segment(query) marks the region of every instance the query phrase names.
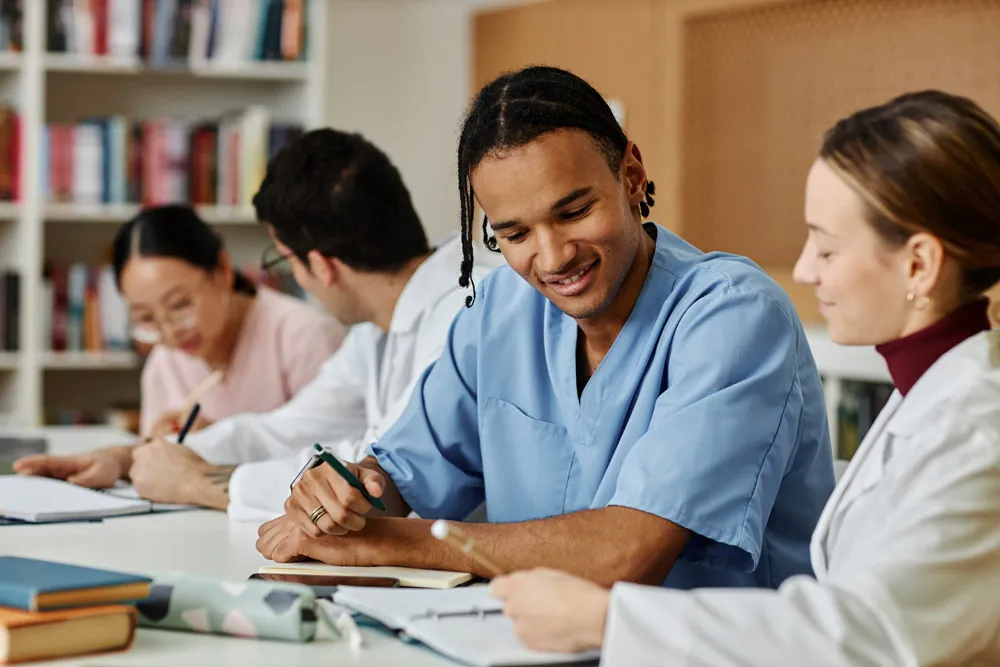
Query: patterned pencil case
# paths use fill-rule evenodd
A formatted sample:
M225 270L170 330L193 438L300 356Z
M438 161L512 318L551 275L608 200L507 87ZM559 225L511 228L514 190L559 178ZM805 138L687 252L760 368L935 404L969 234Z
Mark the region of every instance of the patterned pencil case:
M301 585L251 580L231 583L179 575L154 578L150 596L137 605L140 626L144 627L226 635L251 638L306 642L314 638L317 628L317 599L311 588Z

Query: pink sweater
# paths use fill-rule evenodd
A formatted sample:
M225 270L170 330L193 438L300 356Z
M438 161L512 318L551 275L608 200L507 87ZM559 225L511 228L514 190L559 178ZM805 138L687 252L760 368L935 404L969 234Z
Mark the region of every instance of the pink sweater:
M258 288L257 296L248 312L224 380L206 393L201 401L201 415L213 421L246 412L267 412L284 404L315 377L321 364L338 348L345 333L344 327L317 308L302 301L267 288ZM212 372L206 363L179 350L157 345L150 354L143 370L141 382L141 433L146 434L164 412L178 410L191 391Z

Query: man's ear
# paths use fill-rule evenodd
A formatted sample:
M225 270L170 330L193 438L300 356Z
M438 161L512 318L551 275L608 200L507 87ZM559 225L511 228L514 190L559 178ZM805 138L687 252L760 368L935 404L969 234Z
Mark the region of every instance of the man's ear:
M632 207L638 207L640 203L645 201L646 193L647 174L643 164L640 150L634 142L629 141L625 149L622 160L621 171L622 180L627 189L628 198Z
M340 276L340 271L337 260L326 257L316 250L312 250L307 254L309 272L313 274L323 287L329 287L339 280Z

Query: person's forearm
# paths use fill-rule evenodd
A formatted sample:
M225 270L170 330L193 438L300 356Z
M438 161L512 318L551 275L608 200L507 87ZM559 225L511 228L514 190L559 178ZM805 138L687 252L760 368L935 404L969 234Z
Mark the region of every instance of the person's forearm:
M384 517L406 517L410 512L410 508L399 492L392 479L380 466L376 458L372 456L368 456L357 465L377 472L386 480L381 499L387 508L384 513L374 509L368 515L373 518Z
M462 523L457 525L506 572L541 567L557 568L583 577L608 587L619 580L659 585L669 572L689 536L687 530L658 517L628 508L610 507L520 523L496 524ZM430 534L430 520L387 518L372 518L357 537L324 537L317 540L309 555L320 560L336 563L343 544L337 540L361 539L362 563L463 571L486 577L494 574L459 550L436 539Z

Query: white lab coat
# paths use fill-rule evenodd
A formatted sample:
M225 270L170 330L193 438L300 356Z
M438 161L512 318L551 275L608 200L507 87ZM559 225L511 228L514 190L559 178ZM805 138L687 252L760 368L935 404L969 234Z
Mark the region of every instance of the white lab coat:
M371 322L351 327L340 348L323 364L315 380L284 405L268 413L236 415L188 436L185 443L211 464L239 464L230 481L229 517L235 520L264 521L281 514L291 481L311 454L313 444L318 442L344 460L356 461L364 457L367 446L379 438L401 413L420 374L441 354L451 322L464 304L469 292L457 285L462 255L460 242L456 236L443 243L413 274L401 294L394 310L388 335ZM489 257L477 263L473 274L480 280L497 261Z
M791 577L777 590L706 590L689 593L625 584L616 585L612 591L601 665L637 667L643 665L696 666L822 667L959 665L974 666L1000 665L1000 330L976 335L939 358L902 400L897 392L871 429L823 511L812 540L811 555L816 577Z

